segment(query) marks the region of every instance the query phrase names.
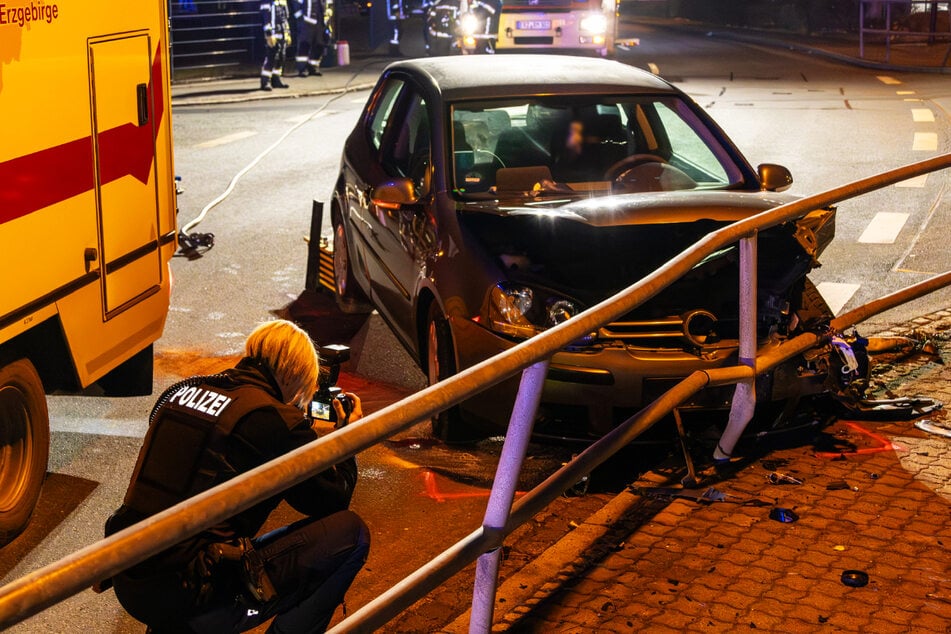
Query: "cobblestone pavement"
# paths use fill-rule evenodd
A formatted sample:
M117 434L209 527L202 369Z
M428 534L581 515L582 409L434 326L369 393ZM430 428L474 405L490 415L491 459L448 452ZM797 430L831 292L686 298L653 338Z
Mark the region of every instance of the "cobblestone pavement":
M850 421L841 419L803 441L756 454L713 485L728 496L725 501L710 503L627 494L629 501L622 516L609 525L598 540L544 578L512 580L520 587L532 586L534 594L517 598L500 591L494 631L530 632L733 632L753 629L784 632L951 632L951 439L919 432L911 421L891 422ZM874 374L875 397L926 395L951 403L951 371L937 356L920 355L879 359ZM881 334L918 336L929 339L946 359L951 351L951 313L943 311ZM841 574L849 569L867 573L869 581L863 588L844 585ZM789 524L770 519L770 512L778 506L792 511L799 519ZM775 470L801 480L801 484L771 484L766 476ZM944 410L928 417L944 421Z

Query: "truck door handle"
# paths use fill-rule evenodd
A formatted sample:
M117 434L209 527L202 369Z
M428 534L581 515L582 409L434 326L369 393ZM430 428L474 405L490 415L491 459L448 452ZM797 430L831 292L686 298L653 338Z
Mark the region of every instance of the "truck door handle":
M138 126L143 126L149 122L148 95L148 84L142 83L136 86L137 109L138 115Z

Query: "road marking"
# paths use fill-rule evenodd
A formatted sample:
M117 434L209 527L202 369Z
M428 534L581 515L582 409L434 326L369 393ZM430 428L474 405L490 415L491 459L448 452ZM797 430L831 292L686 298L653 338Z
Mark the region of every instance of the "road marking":
M860 286L859 284L826 282L821 282L816 288L825 300L833 314L837 315L848 302Z
M935 122L934 114L931 109L925 108L914 108L911 110L914 123L915 122Z
M367 101L367 97L363 97L361 98L350 99L350 103L364 103Z
M898 95L911 95L915 94L915 91L911 90L900 90L896 91L897 96Z
M902 100L905 102L914 103L920 103L922 100L919 98L906 98Z
M901 81L889 76L879 75L881 76L876 76L878 80L887 85L899 85L903 83Z
M142 419L106 418L101 418L74 416L56 416L50 418L49 426L52 433L67 433L138 438L144 437L148 427L147 422Z
M648 67L651 73L655 75L659 75L660 73L659 68L656 63L650 62L649 61L648 66Z
M929 174L923 174L895 184L895 187L904 188L921 188L925 186Z
M205 149L220 146L250 137L256 135L257 131L248 130L244 130L220 137L195 145L194 148Z
M909 214L905 213L883 212L879 212L874 217L858 240L859 243L874 244L893 244L907 221Z
M937 134L929 132L915 132L912 150L915 151L937 151Z

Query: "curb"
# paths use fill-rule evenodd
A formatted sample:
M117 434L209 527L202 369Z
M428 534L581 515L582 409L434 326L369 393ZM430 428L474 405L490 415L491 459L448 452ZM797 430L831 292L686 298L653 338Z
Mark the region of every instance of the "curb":
M951 67L911 66L897 65L866 60L810 46L748 34L729 32L708 31L706 36L723 39L728 39L741 42L791 50L828 59L840 63L867 69L909 73L951 74Z
M545 585L557 581L559 575L570 563L583 557L592 550L595 544L611 531L619 520L629 513L633 507L642 501L642 496L636 495L625 489L576 528L556 542L538 557L528 563L501 584L496 594L494 625L506 621L510 616L516 618L529 606L539 601L530 601L534 596L546 591ZM437 630L440 634L464 634L468 632L471 607L447 625Z
M291 93L279 93L260 91L236 97L203 97L191 98L187 96L173 97L171 103L173 107L216 105L282 99L291 99L314 96L340 94L372 89L376 85L376 81L354 84L340 88L330 88L310 90L304 90Z
M866 60L812 46L797 43L784 39L776 39L776 35L782 38L785 34L778 32L769 36L765 33L761 35L752 32L744 33L737 30L715 30L725 28L721 25L696 22L673 23L635 16L622 16L621 20L633 24L642 23L658 29L677 30L687 30L707 36L776 48L785 49L828 59L835 62L868 69L901 72L937 74L951 74L951 66L906 66Z

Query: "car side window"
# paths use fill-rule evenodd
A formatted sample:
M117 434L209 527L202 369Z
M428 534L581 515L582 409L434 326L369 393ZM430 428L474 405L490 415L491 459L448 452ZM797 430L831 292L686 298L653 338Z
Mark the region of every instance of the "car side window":
M390 79L382 88L373 109L369 126L370 141L376 149L380 149L385 130L399 96L405 83L398 79Z
M395 129L388 136L387 146L382 153L384 171L393 176L412 179L418 194L423 195L428 193L431 155L430 130L430 123L425 100L418 93L407 97L400 111L398 120L394 120Z

